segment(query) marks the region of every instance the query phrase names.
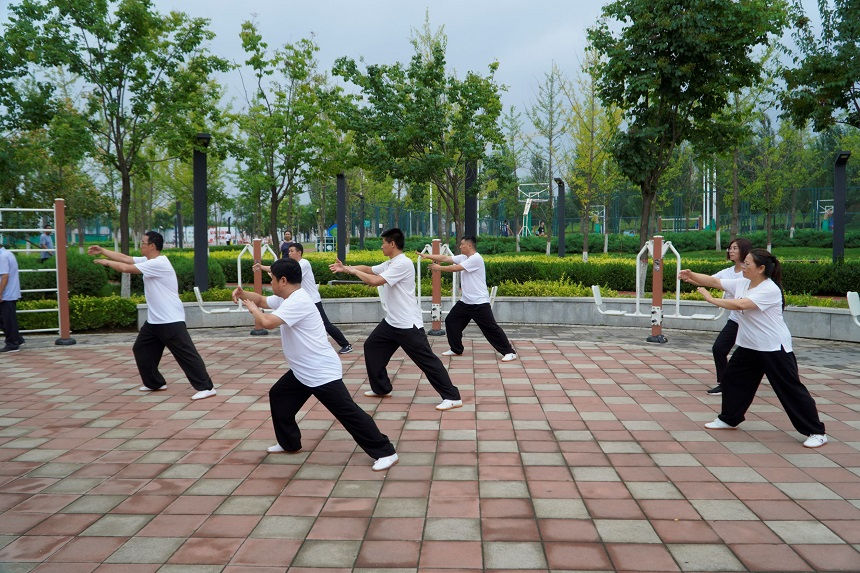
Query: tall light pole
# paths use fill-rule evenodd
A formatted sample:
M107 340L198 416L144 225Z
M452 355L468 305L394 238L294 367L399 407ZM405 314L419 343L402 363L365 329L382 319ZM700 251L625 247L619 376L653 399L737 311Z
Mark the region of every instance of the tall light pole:
M833 226L833 263L844 262L846 204L847 189L846 182L846 166L851 154L851 151L840 151L837 155L834 171L834 193L833 216L832 220Z
M208 235L207 170L207 152L200 150L207 148L211 140L211 135L206 133L198 133L196 137L198 144L193 153L193 192L194 214L194 277L196 286L202 291L208 290Z

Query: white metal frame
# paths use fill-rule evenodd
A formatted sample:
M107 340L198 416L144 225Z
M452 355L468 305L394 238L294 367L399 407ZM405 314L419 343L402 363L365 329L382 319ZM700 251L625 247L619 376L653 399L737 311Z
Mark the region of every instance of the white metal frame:
M55 250L56 248L57 240L55 228L46 229L40 228L2 228L2 212L32 212L56 214L55 208L0 208L0 234L9 233L30 233L48 231L54 236ZM45 309L17 310L18 314L33 313L56 312L58 317L57 324L57 328L19 330L23 333L52 332L61 333L60 318L59 283L55 288L45 289L21 289L21 293L52 292L57 293L57 308ZM57 260L56 254L54 258L55 263L53 268L36 269L19 269L19 273L44 272L52 272L58 275ZM11 252L32 252L34 249L27 248L25 249L6 249Z
M600 314L642 317L651 317L651 312L643 312L639 310L642 299L639 293L644 291L645 273L642 272L643 265L639 264L639 260L647 250L649 258L653 258L653 240L648 240L637 255L636 274L636 296L634 313L616 310L607 310L603 307L603 303L599 285L591 285L597 309ZM676 256L676 277L675 300L676 309L674 314L662 314L663 318L710 320L717 320L726 312L722 307L717 314L701 313L690 315L682 315L680 309L680 283L681 257L670 241L664 241L662 247L661 260L669 250Z
M847 291L847 299L849 307L849 311L853 321L857 326L860 326L860 296L857 291Z
M242 303L238 302L236 308L220 307L216 307L207 309L204 304L199 288L196 286L193 288L198 305L201 311L206 314L218 314L230 312L247 312L242 307ZM243 287L241 262L242 256L247 252L253 256L252 244L246 244L237 256L237 283L240 288ZM267 252L271 254L274 259L279 259L272 249L270 245L266 244L261 244L261 257ZM263 309L264 311L269 309Z

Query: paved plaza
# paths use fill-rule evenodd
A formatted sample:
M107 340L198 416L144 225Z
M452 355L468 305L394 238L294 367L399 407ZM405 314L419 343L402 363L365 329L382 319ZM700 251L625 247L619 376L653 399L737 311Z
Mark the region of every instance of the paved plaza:
M401 462L386 472L371 472L370 460L313 397L302 410L303 452L266 455L265 448L274 443L266 391L286 370L278 336L250 337L247 328L191 331L218 390L217 397L191 402L192 389L169 353L161 363L169 387L163 392L143 394L130 348L135 334L78 335L75 347L53 347L53 336L29 336L21 352L0 357L0 571L235 573L244 572L557 570L582 571L860 571L860 344L794 339L802 378L816 399L831 442L819 450L806 450L766 382L739 430L709 432L702 427L719 411L720 399L704 393L715 381L710 349L715 333L668 332L668 345L646 344L648 329L506 326L521 359L503 364L474 327L468 329L464 356L443 359L464 398L464 407L443 413L433 409L439 399L415 365L399 350L389 366L395 390L389 399L370 399L361 344L373 325L356 325L343 329L357 351L342 357L346 386L396 445ZM437 354L448 348L444 337L430 339Z

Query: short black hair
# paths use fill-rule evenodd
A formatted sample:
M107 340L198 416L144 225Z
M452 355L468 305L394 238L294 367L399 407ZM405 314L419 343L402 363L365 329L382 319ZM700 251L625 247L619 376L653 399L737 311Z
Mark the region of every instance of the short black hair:
M301 254L303 254L303 245L300 243L294 242L289 245L289 248L293 248Z
M298 262L291 259L279 259L274 261L270 268L270 271L274 277L278 280L285 277L289 284L301 284L302 278L302 273L301 268Z
M477 241L476 237L471 235L463 236L461 240L464 240L470 243L471 243L472 247L476 247Z
M405 238L403 232L398 228L392 228L383 232L381 235L382 238L387 239L388 242L393 242L398 249L402 251L404 248L405 242Z
M154 245L157 251L162 251L164 244L164 240L163 236L159 233L151 230L144 233L148 240L150 244Z

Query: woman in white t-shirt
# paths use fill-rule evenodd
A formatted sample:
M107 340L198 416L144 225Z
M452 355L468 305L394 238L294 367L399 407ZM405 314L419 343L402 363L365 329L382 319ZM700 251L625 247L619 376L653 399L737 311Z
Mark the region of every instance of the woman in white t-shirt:
M717 385L706 392L712 395L719 395L722 391L721 380L728 363L728 356L735 343L738 329L739 311L732 310L724 327L719 334L712 347L716 373ZM734 279L743 278L742 264L753 245L747 238L736 238L728 244L726 257L735 264L722 270L711 276L718 279ZM733 298L725 291L722 298L726 299Z
M819 418L814 399L800 380L795 356L792 350L791 335L783 319L784 297L780 284L781 270L779 261L765 249L752 249L744 260L743 269L744 279L719 279L687 270L681 271L680 278L699 286L699 291L709 303L722 308L739 311L737 345L721 381L723 387L721 412L715 420L704 425L709 429L734 429L743 421L763 376L767 374L768 380L796 430L807 437L802 445L812 448L820 447L827 442L824 425ZM718 288L731 294L733 299L714 298L706 288Z

